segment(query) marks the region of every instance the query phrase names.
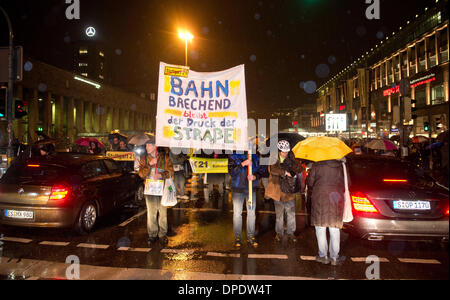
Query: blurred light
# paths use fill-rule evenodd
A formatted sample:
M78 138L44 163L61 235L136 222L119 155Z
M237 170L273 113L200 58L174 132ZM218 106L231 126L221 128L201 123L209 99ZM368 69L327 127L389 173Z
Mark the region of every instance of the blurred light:
M180 29L179 33L179 37L184 40L188 40L190 41L195 37L192 34L186 31L181 31Z

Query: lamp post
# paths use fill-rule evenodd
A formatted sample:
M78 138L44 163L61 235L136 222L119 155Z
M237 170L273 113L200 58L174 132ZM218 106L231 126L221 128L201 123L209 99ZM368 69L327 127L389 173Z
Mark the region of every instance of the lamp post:
M8 83L7 102L7 111L6 109L8 128L7 127L8 135L8 151L7 149L8 167L9 167L14 154L13 153L12 143L13 135L13 128L12 124L13 120L12 111L12 105L14 77L13 63L14 55L13 38L14 38L12 26L10 19L8 15L4 9L0 6L0 10L3 14L6 20L8 25L9 35L9 61L8 65L9 75Z
M185 66L188 66L188 41L193 41L191 40L195 37L192 34L186 31L179 31L179 35L180 39L181 39L185 41Z

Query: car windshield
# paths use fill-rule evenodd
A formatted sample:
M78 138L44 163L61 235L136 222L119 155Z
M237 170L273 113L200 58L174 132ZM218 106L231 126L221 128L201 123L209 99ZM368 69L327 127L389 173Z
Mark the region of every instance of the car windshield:
M52 184L65 178L65 168L60 166L45 164L47 165L39 164L15 164L9 168L5 175L1 178L0 183L7 184L30 184L41 185Z
M390 183L409 184L419 186L428 186L432 185L434 180L428 176L420 169L409 163L393 160L388 160L384 161L380 160L367 160L360 159L356 160L352 160L349 165L349 169L352 183L366 184L370 183L373 184L384 183L388 184Z

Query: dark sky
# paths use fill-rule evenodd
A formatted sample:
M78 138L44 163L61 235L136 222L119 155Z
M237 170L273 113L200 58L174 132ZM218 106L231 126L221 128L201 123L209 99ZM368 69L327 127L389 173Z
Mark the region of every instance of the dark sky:
M365 15L368 5L365 0L149 0L81 0L81 20L67 20L65 16L67 5L64 0L0 0L0 4L9 12L15 30L16 44L23 45L26 53L32 57L71 71L72 61L72 43L82 38L84 30L89 25L96 27L98 40L106 44L110 51L112 80L115 85L144 87L157 91L159 61L175 64L184 64L184 44L177 36L177 27L187 27L195 36L189 55L191 69L198 71L217 71L245 64L246 72L248 108L262 113L271 112L280 108L294 108L314 101L314 83L318 87L335 74L373 46L418 14L423 12L425 7L433 5L436 0L381 0L381 20L368 20ZM6 23L0 17L0 45L7 45Z

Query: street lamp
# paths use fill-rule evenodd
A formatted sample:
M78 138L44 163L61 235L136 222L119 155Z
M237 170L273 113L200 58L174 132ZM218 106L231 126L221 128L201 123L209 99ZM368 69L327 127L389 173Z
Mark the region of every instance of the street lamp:
M192 40L194 37L191 33L186 31L181 31L180 29L179 34L180 39L184 40L185 42L185 66L188 66L188 41L192 41Z

